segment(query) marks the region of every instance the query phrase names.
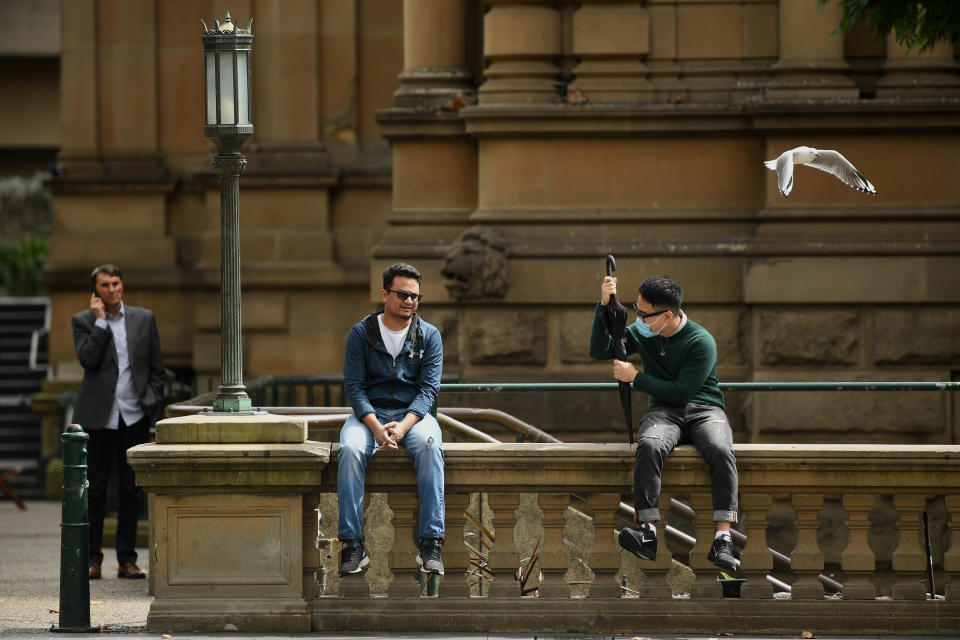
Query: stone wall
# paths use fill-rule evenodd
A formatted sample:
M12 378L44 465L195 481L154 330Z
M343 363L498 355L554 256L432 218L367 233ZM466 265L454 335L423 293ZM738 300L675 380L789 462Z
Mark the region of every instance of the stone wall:
M764 0L691 4L669 0L568 3L557 0L351 0L344 2L246 0L231 8L235 20L254 18L254 138L245 146L249 167L239 183L246 375L340 372L346 329L377 304L382 268L398 259L415 263L424 273L422 314L444 331L447 371L469 380L611 380L609 365L588 360L587 334L607 253L616 255L625 300L649 273L668 273L686 286L686 307L718 340L720 380L946 380L960 370L956 326L960 287L960 162L958 49L943 45L921 54L873 39L861 25L845 37L829 37L840 17L832 4L820 12L805 2ZM203 391L218 380L219 189L210 162L212 145L203 137L199 18L213 20L220 8L183 1L80 0L63 5L59 160L66 177L54 182L56 219L47 281L52 293L51 359L62 382L79 378L69 327L70 316L88 305L86 275L97 262L114 261L125 269L128 301L156 310L166 363L199 372ZM728 409L739 441L958 442L958 402L944 394L729 394ZM617 401L592 394L483 398L563 438L596 440L622 436ZM784 200L762 162L800 144L840 150L878 187L875 198L853 191L826 173L798 167L794 192ZM485 253L492 247L506 257L502 274ZM637 416L646 399L636 394Z

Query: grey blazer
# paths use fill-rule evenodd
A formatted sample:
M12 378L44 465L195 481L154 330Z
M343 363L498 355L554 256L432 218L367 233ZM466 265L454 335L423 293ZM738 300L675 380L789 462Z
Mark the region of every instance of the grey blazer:
M119 371L112 331L95 326L94 313L88 309L73 316L72 327L76 353L84 371L74 410L73 422L81 425L86 432L105 428L114 400ZM128 348L133 385L143 411L151 424L159 418L163 408L164 373L158 333L153 311L124 304Z

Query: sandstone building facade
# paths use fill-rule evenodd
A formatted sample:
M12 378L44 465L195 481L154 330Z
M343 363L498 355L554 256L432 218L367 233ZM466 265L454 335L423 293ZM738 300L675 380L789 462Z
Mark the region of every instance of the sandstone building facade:
M956 380L960 369L960 49L945 44L921 55L858 30L831 38L840 15L834 6L818 11L811 0L686 1L682 0L239 0L228 8L241 25L253 16L254 136L240 190L245 375L340 372L346 329L375 305L381 270L398 259L423 269L424 315L443 328L448 370L467 380L610 380L609 366L589 361L586 342L606 255L615 254L625 295L651 272L667 273L685 283L687 312L718 338L721 380ZM212 144L204 138L200 20L221 17L223 6L204 0L72 0L62 3L59 134L61 178L53 181L56 220L46 278L52 297L51 359L61 381L78 376L68 319L87 304L86 272L107 260L124 267L130 303L155 309L167 363L215 382L219 364L219 185L210 164ZM960 408L948 393L727 394L740 441L960 442ZM495 404L571 441L619 426L616 401L586 394L576 397L456 398L458 404ZM840 150L878 187L875 198L849 189L829 175L800 167L791 197L782 199L762 162L800 144Z

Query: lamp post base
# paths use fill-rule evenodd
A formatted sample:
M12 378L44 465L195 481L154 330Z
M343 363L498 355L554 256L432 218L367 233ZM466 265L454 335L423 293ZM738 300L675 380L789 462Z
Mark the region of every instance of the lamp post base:
M212 402L212 407L213 413L222 414L244 414L248 415L260 413L252 410L252 403L250 398L246 392L244 385L241 383L223 384L219 387L218 392Z

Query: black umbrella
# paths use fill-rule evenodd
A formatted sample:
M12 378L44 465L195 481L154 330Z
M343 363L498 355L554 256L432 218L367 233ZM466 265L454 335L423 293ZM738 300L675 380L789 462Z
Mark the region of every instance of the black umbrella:
M608 332L614 340L614 358L623 361L627 361L625 330L629 313L627 309L619 302L615 293L610 299L601 316L603 322ZM631 387L630 383L619 381L619 395L625 418L630 444L634 444L633 433L632 414ZM613 255L608 255L606 259L606 268L607 276L611 276L612 272L616 270L616 264Z

